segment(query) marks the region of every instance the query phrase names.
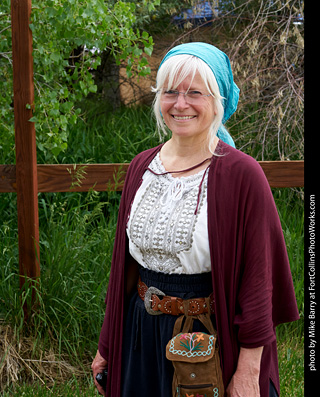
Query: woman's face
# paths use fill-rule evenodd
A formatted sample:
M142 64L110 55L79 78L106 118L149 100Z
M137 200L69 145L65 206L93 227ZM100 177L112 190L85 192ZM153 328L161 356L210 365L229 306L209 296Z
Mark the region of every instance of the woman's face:
M214 103L214 98L211 96L201 96L196 100L189 104L187 99L181 93L174 102L167 102L164 93L167 89L165 84L160 99L161 111L165 122L167 126L172 132L173 136L184 138L202 139L206 138L216 113ZM189 76L176 88L173 90L181 92L199 91L202 95L210 95L199 73L196 73L191 85L191 76Z

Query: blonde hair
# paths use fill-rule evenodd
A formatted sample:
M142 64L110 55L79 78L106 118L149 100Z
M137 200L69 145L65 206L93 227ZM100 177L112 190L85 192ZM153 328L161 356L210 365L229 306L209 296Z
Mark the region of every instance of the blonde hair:
M224 109L222 103L222 97L214 74L208 65L198 57L191 55L180 54L171 57L164 62L160 67L157 74L156 87L151 90L156 93L153 104L153 111L156 118L158 131L161 137L168 135L168 129L165 124L161 113L160 98L161 92L165 83L167 89L176 89L187 77L191 75L191 84L197 72L199 73L208 91L213 96L216 114L212 122L208 135L208 145L209 149L213 154L212 147L214 138L222 124Z

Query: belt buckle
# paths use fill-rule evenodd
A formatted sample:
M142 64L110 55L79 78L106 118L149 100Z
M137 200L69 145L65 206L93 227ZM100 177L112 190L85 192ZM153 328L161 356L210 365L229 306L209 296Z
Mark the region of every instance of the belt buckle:
M151 286L152 287L149 287L145 294L144 301L144 305L147 312L152 315L159 315L164 314L160 311L156 311L151 308L152 296L152 294L160 295L161 296L165 296L165 294L163 292L156 288Z

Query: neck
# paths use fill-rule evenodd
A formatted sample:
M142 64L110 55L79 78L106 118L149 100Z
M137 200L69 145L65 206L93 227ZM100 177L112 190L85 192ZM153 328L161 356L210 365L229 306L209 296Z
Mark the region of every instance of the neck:
M187 159L189 162L195 159L201 161L201 160L212 156L212 154L209 149L207 137L199 142L199 140L195 141L180 139L176 137L172 137L168 142L166 142L161 151L163 156L173 159L185 161ZM218 138L215 136L214 144L212 149L214 151L218 142Z
M163 164L166 169L171 171L176 170L180 170L188 168L193 166L199 163L208 158L212 158L212 154L209 149L207 139L203 142L192 142L180 141L176 139L171 139L165 143L161 150L160 155L161 160ZM192 174L197 172L203 168L203 169L207 167L207 164L204 164L196 170L188 172L187 174ZM216 137L213 150L216 147L218 140Z

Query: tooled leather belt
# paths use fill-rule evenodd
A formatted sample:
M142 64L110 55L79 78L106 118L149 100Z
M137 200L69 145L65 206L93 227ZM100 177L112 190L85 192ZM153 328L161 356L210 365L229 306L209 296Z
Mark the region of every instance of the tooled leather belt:
M162 291L154 287L149 287L139 278L137 287L140 298L144 301L145 307L148 313L154 315L166 314L177 315L184 314L190 316L204 314L210 312L212 315L214 312L214 301L213 292L208 298L200 298L184 299L177 297L166 296Z

